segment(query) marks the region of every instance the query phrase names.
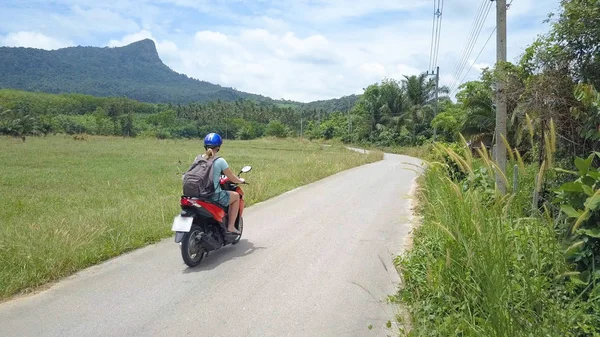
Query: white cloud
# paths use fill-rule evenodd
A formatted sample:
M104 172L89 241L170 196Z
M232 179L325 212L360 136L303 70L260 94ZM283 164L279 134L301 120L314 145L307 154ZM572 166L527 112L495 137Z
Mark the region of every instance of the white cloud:
M76 19L73 23L74 25L87 30L106 32L115 32L130 31L139 29L138 24L133 20L124 17L120 14L107 9L96 8L84 9L78 6L74 6L73 13Z
M48 23L48 29L62 32L62 34L68 34L72 36L88 36L92 34L118 33L139 30L140 28L136 21L121 14L108 9L100 8L83 8L78 5L72 6L70 12L64 13L49 13L46 17L38 18Z
M3 45L13 47L27 47L51 50L57 49L73 45L74 44L70 41L53 38L37 32L21 31L23 32L10 33L4 37L0 36L0 45Z
M195 34L195 40L199 42L203 42L213 44L220 44L227 45L229 41L228 40L227 35L224 34L219 32L207 31L200 31Z
M346 0L320 0L308 1L286 0L272 0L270 4L278 10L271 10L279 15L291 17L300 17L305 20L315 22L324 22L328 23L344 19L359 18L366 15L395 11L406 10L405 11L431 7L431 1L427 0L397 1L399 0L380 0L376 1L368 0L353 0L350 2Z
M404 75L408 76L417 75L423 72L423 70L422 69L418 69L408 65L404 64L399 64L395 66L396 73L394 75L395 78L399 78Z
M374 76L380 78L384 76L385 74L385 67L379 63L377 62L370 62L368 63L363 63L360 67L361 72L365 74L370 76Z

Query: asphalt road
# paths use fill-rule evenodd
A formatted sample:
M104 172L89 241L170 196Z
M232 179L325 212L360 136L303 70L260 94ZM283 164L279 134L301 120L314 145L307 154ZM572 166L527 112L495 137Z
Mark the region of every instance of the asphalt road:
M404 156L386 155L383 161L355 168L293 191L247 209L244 217L245 231L240 243L211 253L198 267L191 269L183 264L178 245L169 239L85 270L56 284L44 292L0 304L0 336L251 336L377 336L396 335L384 326L388 320L394 321L397 308L385 302L387 296L395 292L399 278L391 260L399 252L410 229L410 200L407 195L415 182L415 167L406 163L419 164L420 160Z

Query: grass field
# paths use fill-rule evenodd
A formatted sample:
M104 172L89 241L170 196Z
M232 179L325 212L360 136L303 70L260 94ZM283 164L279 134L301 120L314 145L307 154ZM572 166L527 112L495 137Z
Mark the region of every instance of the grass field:
M70 274L83 268L171 235L171 221L180 209L178 204L181 193L181 175L203 149L199 140L126 139L103 137L89 137L85 140L76 140L67 136L51 136L42 138L29 138L25 141L0 136L0 300ZM253 165L253 170L245 176L251 184L245 188L248 204L265 200L297 187L320 179L345 169L381 159L381 153L365 155L348 151L338 145L324 147L307 141L291 140L257 140L253 141L226 141L221 153L237 173L243 165Z

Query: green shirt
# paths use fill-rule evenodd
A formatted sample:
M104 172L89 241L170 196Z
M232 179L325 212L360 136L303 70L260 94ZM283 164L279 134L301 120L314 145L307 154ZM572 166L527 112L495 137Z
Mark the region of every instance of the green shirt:
M213 174L213 180L215 188L215 194L217 194L221 192L222 191L219 183L222 172L229 167L228 164L225 159L221 158L219 158L214 161Z

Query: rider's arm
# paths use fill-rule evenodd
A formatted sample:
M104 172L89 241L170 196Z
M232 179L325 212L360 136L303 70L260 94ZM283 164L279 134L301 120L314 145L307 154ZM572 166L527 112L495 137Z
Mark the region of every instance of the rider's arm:
M240 184L244 183L244 180L242 180L235 175L231 170L230 168L227 168L223 170L223 174L227 176L231 182L236 184Z

